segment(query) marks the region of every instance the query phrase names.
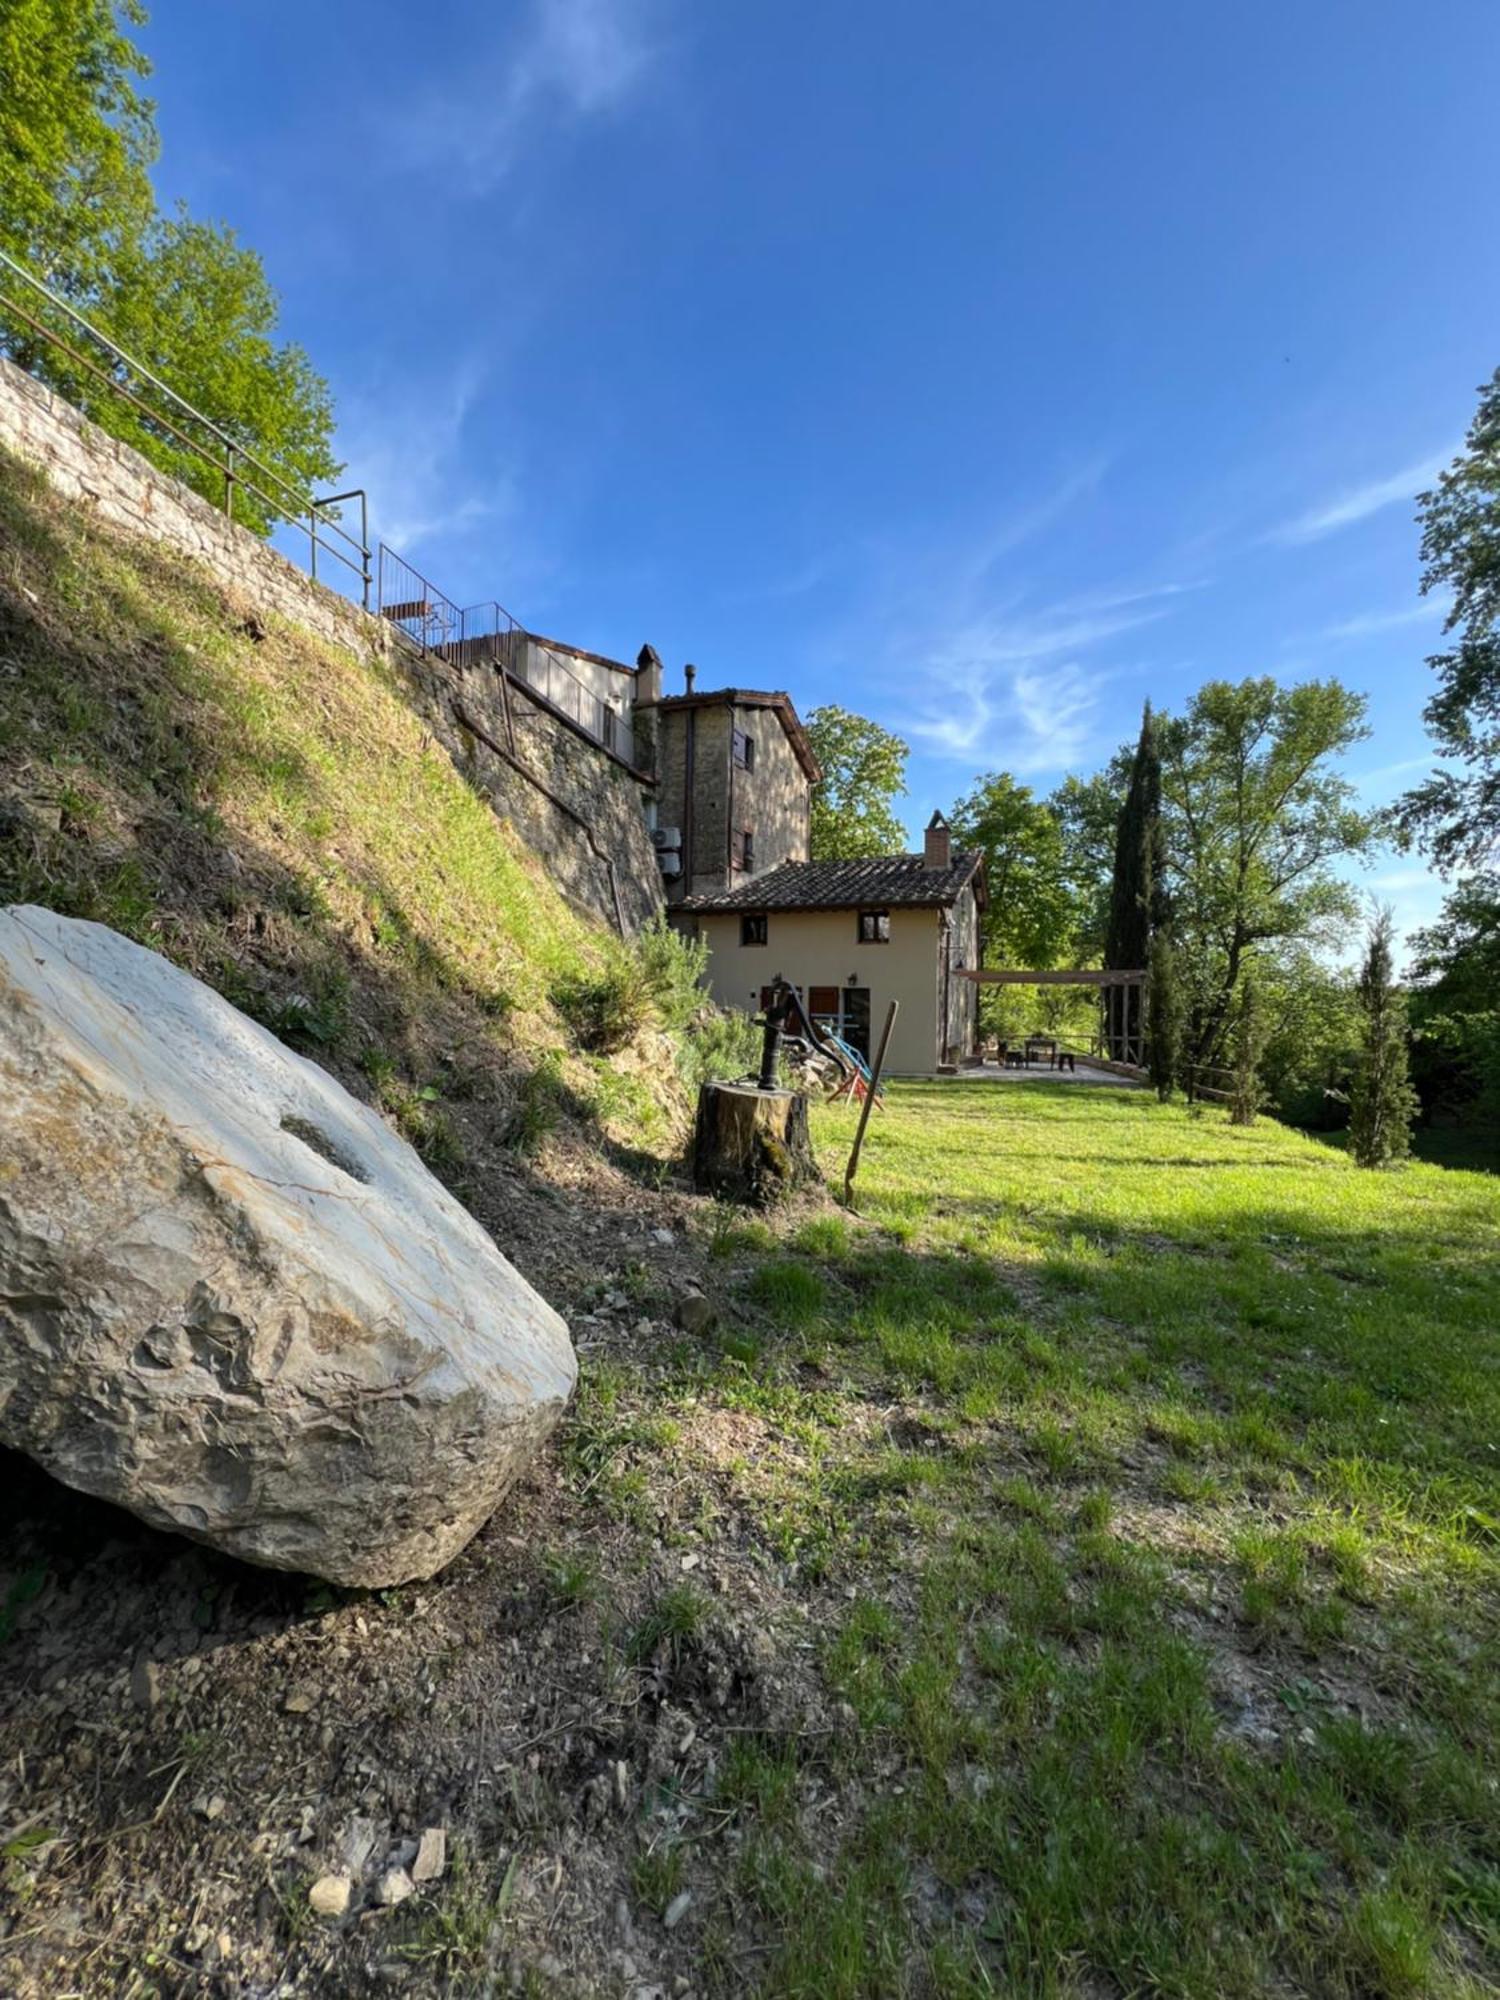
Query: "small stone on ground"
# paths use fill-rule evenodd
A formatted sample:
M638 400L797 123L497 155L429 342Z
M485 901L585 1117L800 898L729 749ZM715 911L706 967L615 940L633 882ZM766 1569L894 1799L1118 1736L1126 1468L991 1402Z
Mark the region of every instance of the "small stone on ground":
M309 1892L310 1906L317 1915L327 1918L336 1918L345 1914L350 1900L350 1879L344 1872L324 1876L315 1881Z

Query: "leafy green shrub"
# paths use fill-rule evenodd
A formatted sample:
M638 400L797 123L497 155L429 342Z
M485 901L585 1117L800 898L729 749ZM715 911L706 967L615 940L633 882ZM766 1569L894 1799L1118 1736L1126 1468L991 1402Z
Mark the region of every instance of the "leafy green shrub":
M607 1055L625 1047L644 1027L650 1015L650 995L632 958L620 956L600 972L569 975L554 983L551 994L554 1005L567 1023L581 1049Z
M644 985L660 1011L665 1027L678 1033L688 1028L710 1003L703 984L710 951L706 939L689 939L673 929L663 915L658 914L635 941L635 956Z
M522 1083L509 1137L514 1149L524 1155L534 1154L545 1136L556 1127L562 1112L566 1088L562 1070L561 1052L553 1050L543 1057Z
M694 1086L710 1080L725 1080L758 1073L761 1058L762 1032L748 1015L731 1010L706 1014L683 1034L679 1047L679 1066L686 1082Z

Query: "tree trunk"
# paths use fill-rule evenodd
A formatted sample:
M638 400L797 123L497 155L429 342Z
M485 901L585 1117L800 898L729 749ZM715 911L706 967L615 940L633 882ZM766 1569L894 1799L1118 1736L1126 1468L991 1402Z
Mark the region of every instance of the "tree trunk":
M733 1200L767 1206L818 1175L809 1134L806 1096L786 1090L762 1090L750 1085L711 1083L700 1088L693 1152L694 1183L699 1190Z

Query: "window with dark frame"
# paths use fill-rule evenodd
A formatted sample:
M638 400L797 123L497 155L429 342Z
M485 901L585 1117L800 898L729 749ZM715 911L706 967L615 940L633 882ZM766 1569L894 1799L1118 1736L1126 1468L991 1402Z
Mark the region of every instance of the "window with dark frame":
M753 872L754 864L754 834L752 829L743 829L738 836L737 866L746 873Z
M741 927L741 946L765 946L768 941L768 919L766 913L747 913L742 916Z
M887 910L861 910L858 914L858 939L860 943L873 942L886 943L890 941L890 918Z
M748 732L738 729L732 729L732 757L735 765L747 771L753 771L755 763L755 740Z

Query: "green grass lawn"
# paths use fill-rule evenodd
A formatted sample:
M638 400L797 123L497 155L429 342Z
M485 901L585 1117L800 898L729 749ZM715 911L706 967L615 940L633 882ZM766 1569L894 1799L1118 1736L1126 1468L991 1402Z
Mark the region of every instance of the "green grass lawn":
M867 1141L856 1225L830 1213L777 1235L724 1221L715 1242L750 1326L654 1392L684 1417L677 1453L692 1460L694 1412L730 1405L765 1419L767 1450L746 1452L743 1487L811 1610L815 1664L848 1729L836 1739L745 1737L726 1766L718 1805L740 1816L732 1890L764 1924L763 1991L778 1994L1481 1995L1500 1987L1500 1619L1500 1183L1423 1164L1386 1176L1359 1172L1339 1151L1266 1121L1247 1131L1131 1091L959 1083L895 1086ZM839 1179L855 1119L843 1107L814 1114L829 1179Z

